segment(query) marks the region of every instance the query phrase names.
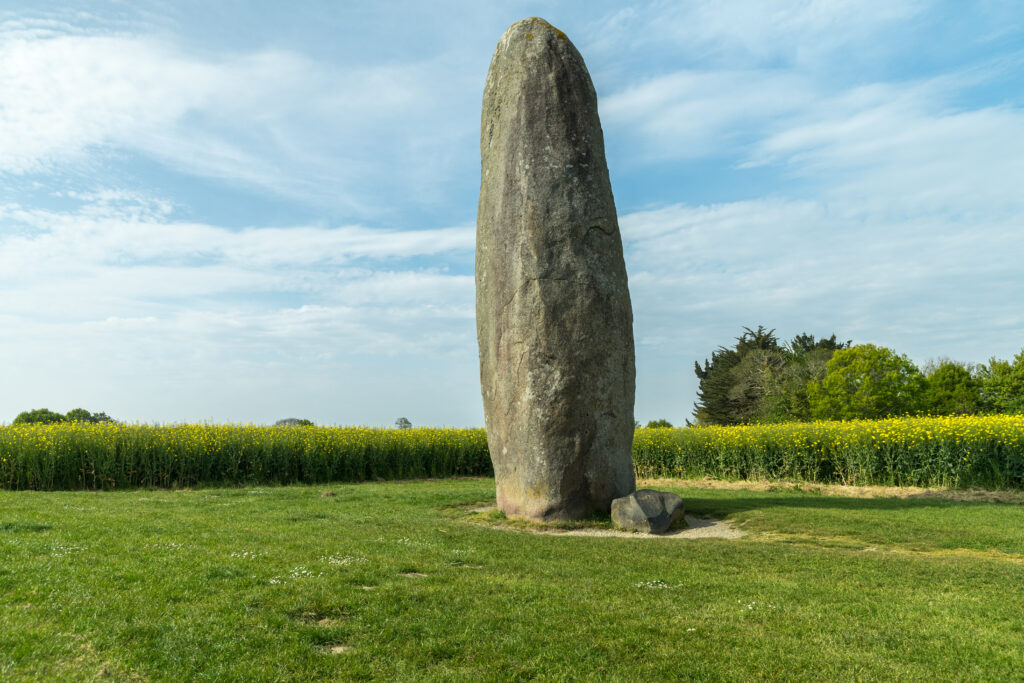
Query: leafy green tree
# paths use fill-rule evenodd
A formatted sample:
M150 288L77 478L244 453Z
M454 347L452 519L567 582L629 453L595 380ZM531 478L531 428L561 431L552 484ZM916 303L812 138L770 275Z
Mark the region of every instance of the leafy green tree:
M836 351L850 348L852 341L837 341L835 333L828 338L816 339L814 335L803 333L793 338L786 346L786 363L784 368L774 376L774 382L767 390L762 401L760 422L805 421L813 419L806 389L813 382L818 382L824 377L826 365Z
M926 388L923 399L923 408L934 415L974 414L979 411L981 404L980 382L973 372L971 367L955 361L945 359L928 365L923 369L926 380Z
M646 428L650 429L655 428L673 428L672 423L667 420L663 418L656 420L652 420L647 423Z
M978 377L980 384L981 401L984 408L989 411L1001 413L1024 413L1024 349L1015 356L1013 362L992 358L988 365L981 365L978 370Z
M86 422L90 423L109 422L114 421L104 412L92 413L86 409L80 408L76 408L65 414L65 420L69 422Z
M15 417L13 424L48 424L64 422L66 418L61 414L44 408L28 411L24 411Z
M927 381L917 367L905 355L901 355L890 349L869 344L861 344L836 351L826 365L824 377L808 386L808 402L813 417L823 419L875 419L919 412L922 408Z

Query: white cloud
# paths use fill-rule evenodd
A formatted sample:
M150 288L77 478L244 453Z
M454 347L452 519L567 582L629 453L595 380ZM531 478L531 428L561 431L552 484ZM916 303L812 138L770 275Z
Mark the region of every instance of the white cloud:
M665 50L683 60L736 68L746 68L768 64L820 68L829 56L872 41L873 52L880 57L889 49L898 49L898 44L890 47L878 41L882 31L903 25L926 8L927 2L910 0L692 0L688 2L657 2L642 8L616 9L601 18L590 33L587 48L596 52L621 54L633 50L648 52L652 49Z
M0 79L0 169L19 174L43 170L60 161L80 159L88 147L107 144L119 139L137 140L148 132L168 128L188 112L207 103L216 93L222 77L215 66L184 59L171 58L166 48L137 38L94 36L61 35L45 38L0 37L0 60L5 66Z
M444 358L474 358L475 336L472 275L463 273L473 249L473 227L424 230L369 229L363 226L228 229L206 224L177 222L166 203L114 190L72 197L82 205L67 213L0 205L0 223L8 228L0 237L0 297L6 303L0 323L0 349L7 367L5 382L18 391L0 398L0 422L35 403L69 409L54 402L55 397L134 419L154 419L153 410L162 410L163 419L277 419L286 404L321 422L353 420L345 415L379 415L365 420L390 422L395 416L383 411L403 409L382 397L338 396L327 377L390 386L396 373L417 372L417 378L434 377L434 391L447 391L449 398L439 403L429 393L410 397L410 388L391 387L411 414L443 424L448 407L465 398L444 380ZM143 387L176 394L176 402L149 395L139 397ZM336 396L332 405L318 404L303 392L314 387L319 397ZM383 363L395 366L375 379L373 369ZM462 272L450 272L443 264L451 258ZM279 397L254 396L272 386ZM475 401L458 414L476 415Z
M139 153L187 173L262 187L283 195L329 203L360 214L377 214L387 210L380 197L400 184L416 188L414 195L429 202L453 167L452 147L469 142L476 136L473 106L452 108L453 102L469 105L468 74L459 64L438 57L413 63L336 68L284 50L202 56L184 53L167 40L144 36L60 33L57 26L40 34L21 30L8 23L0 42L0 174L50 173L73 164L95 167L117 152Z
M993 338L992 320L1020 326L1024 318L1007 307L1024 294L1024 286L1017 277L1019 253L1024 253L1024 237L1014 220L975 222L954 217L882 220L852 205L832 205L816 202L754 201L702 207L674 206L621 218L639 336L649 335L670 339L696 357L704 357L713 349L692 348L710 338L725 341L739 332L741 325L785 325L787 332L838 333L843 337L892 344L902 351L925 357L944 353L980 361L993 353L1006 355L1021 340ZM719 331L708 336L709 326Z
M11 227L0 238L0 291L4 292L6 314L22 316L21 326L37 319L61 319L71 324L124 319L165 321L194 313L225 313L254 322L277 314L293 320L297 309L307 318L320 307L350 307L366 322L404 320L429 311L442 318L471 318L472 276L449 272L441 265L452 257L464 268L473 250L474 228L462 227L420 230L372 229L357 225L333 228L308 226L229 229L212 225L174 221L166 204L115 191L86 196L80 209L67 213L0 206L0 221ZM432 265L411 265L410 259L433 258Z
M806 79L794 73L766 70L734 71L708 71L684 70L656 77L612 94L601 101L601 114L606 125L613 127L619 140L636 140L641 155L648 160L691 159L732 153L737 145L749 144L757 135L766 133L779 117L793 116L811 104L816 96L812 86Z
M889 87L873 88L884 96L872 101L858 102L832 113L833 103L826 103L818 119L800 121L758 143L750 164L777 164L798 175L828 178L832 187L827 191L873 204L878 212L966 213L978 217L1020 212L1024 207L1024 195L1019 190L1019 178L1024 177L1024 110L1005 105L960 110L941 106L930 89Z

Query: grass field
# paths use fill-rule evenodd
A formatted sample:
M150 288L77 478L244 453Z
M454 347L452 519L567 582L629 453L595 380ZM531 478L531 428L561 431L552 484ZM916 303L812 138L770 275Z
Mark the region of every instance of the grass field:
M0 492L0 679L277 680L343 679L544 680L1012 680L1024 669L1024 508L1018 494L1002 494L1003 502L964 500L904 491L878 491L883 497L861 498L783 487L698 488L698 483L658 482L684 496L690 512L733 520L749 533L745 538L684 540L553 536L470 524L468 507L493 501L492 479L253 488L95 492Z

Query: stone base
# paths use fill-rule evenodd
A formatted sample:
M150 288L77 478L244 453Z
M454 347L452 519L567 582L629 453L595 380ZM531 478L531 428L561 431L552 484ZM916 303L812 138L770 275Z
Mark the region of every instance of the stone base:
M684 518L685 507L682 499L676 494L648 489L641 489L627 496L612 500L611 511L612 522L615 526L622 529L654 534L664 533Z

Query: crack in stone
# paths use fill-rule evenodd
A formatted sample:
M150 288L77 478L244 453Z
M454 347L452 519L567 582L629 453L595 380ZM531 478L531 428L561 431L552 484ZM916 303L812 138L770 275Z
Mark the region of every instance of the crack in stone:
M527 278L515 291L506 303L500 309L499 315L504 315L505 311L508 307L522 291L528 285L532 282L543 281L569 281L569 278L535 277L537 278Z

